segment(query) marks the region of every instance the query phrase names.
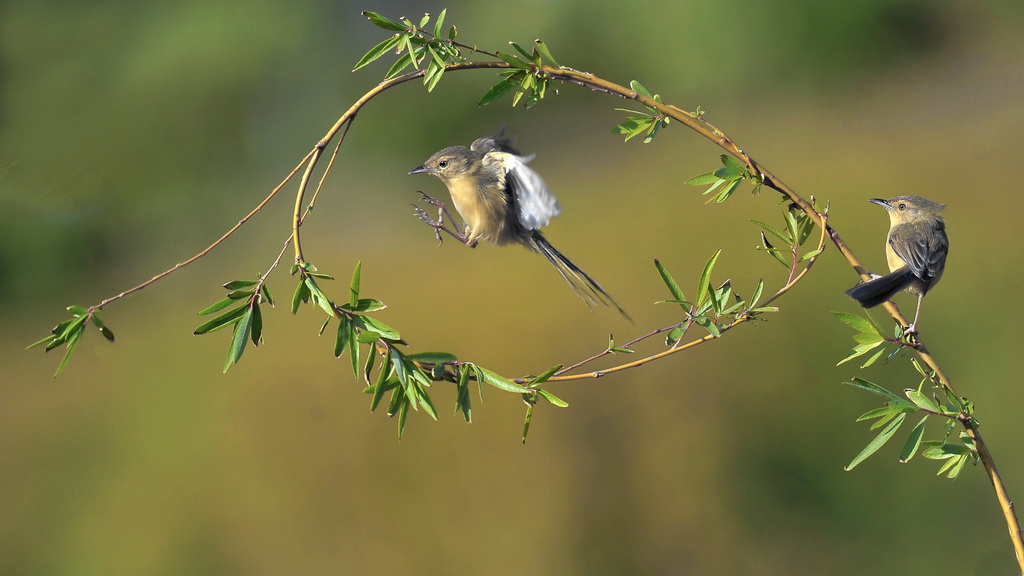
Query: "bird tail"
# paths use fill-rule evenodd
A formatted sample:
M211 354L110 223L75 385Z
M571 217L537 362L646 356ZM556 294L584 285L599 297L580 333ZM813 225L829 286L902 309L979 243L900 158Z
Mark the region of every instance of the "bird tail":
M552 246L539 231L533 230L530 239L530 247L544 255L551 264L555 267L577 296L585 302L589 309L599 303L605 306L614 306L624 317L632 322L631 318L601 286L568 258Z
M854 287L845 293L865 308L871 308L891 299L897 293L907 288L916 277L907 265L887 275L879 277Z

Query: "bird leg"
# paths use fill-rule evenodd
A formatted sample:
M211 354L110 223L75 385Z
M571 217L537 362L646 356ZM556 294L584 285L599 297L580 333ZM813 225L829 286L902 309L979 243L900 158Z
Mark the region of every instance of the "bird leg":
M443 231L462 243L472 248L476 246L477 242L470 240L467 234L454 231L444 224L445 215L451 223L457 222L444 203L431 197L420 190L421 200L437 208L438 212L437 219L432 218L426 211L417 206L413 205L416 215L425 223L433 228L440 247L443 243L443 239L441 233Z
M923 294L919 294L918 299L917 306L914 319L913 321L906 330L903 334L917 335L917 324L919 316L921 305L923 298Z

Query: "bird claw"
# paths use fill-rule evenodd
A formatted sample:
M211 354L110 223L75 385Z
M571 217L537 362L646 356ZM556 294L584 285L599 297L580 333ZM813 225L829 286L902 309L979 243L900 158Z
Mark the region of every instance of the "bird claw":
M443 231L462 243L472 248L476 246L477 242L470 240L468 236L463 233L458 233L447 227L444 223L445 215L449 221L454 223L455 219L449 211L444 203L431 197L420 190L421 200L437 208L438 212L437 219L432 218L425 210L413 204L415 214L419 217L421 221L433 228L440 247L443 243L443 239L441 232Z
M413 205L416 214L420 219L420 220L434 229L434 234L438 241L438 247L443 246L443 238L441 235L441 230L445 228L443 223L430 217L422 208Z

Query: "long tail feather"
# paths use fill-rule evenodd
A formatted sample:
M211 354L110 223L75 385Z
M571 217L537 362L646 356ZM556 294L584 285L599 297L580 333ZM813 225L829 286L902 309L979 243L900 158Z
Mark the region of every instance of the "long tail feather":
M889 274L858 285L845 292L846 294L858 302L862 307L869 308L879 305L890 299L896 294L905 289L915 278L909 267L903 267Z
M539 231L533 230L530 240L530 247L544 255L570 286L576 295L586 303L589 309L599 303L605 306L613 306L627 319L632 322L631 318L603 288L592 278L570 260L551 245Z

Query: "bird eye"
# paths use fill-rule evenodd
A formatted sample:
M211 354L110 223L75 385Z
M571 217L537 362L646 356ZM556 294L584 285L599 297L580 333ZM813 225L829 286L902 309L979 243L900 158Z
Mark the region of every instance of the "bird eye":
M905 203L901 203L898 205L898 209L902 211L906 209L906 205Z
M449 163L448 160L442 160L438 162L438 166L441 168L445 168L447 167Z

